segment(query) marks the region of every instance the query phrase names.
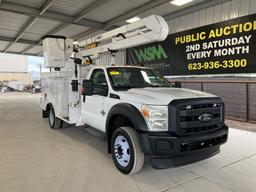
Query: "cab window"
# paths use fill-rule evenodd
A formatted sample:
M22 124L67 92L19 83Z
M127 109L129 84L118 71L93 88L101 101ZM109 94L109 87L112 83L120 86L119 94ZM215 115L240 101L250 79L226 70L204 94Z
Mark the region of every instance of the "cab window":
M92 72L90 80L92 80L94 86L107 86L107 83L104 71L101 69L96 69Z
M93 89L93 91L95 95L99 95L104 96L106 97L108 94L108 87L104 71L101 69L95 69L92 73L90 79L92 82L94 91Z

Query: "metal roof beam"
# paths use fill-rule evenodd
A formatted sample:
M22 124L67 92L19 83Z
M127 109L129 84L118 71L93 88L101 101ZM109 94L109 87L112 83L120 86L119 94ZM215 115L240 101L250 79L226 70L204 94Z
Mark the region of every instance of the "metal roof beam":
M37 18L36 17L32 17L34 18L29 19L29 21L25 23L25 24L22 28L18 33L14 42L9 43L6 48L5 47L4 53L6 53L10 47L11 47L13 43L17 42L22 36L25 32L26 31L36 22ZM39 14L40 15L44 14L47 9L52 5L55 0L46 0L44 4L42 5L40 9Z
M75 23L76 23L82 20L85 16L87 14L91 11L97 7L102 5L107 2L111 0L96 0L88 6L84 7L80 13L76 15L73 21ZM48 34L55 34L57 33L69 25L69 23L64 23L62 24L61 24L55 28L51 30ZM29 46L29 47L25 49L20 53L23 54L30 49L34 47L33 46ZM38 44L42 43L39 40Z
M95 0L95 1L88 6L87 6L77 15L76 16L73 22L77 23L78 22L84 18L89 12L98 7L101 6L106 3L110 1L111 0Z
M203 9L208 9L206 8L212 7L216 5L222 4L226 2L230 1L232 0L206 0L200 3L196 4L195 4L180 10L178 10L174 12L167 14L163 16L167 21L172 19L186 15Z
M21 54L18 52L9 51L6 53L11 54ZM34 54L28 53L29 54L25 54L23 55L34 56L38 56L38 54Z
M22 28L20 32L18 32L18 34L15 39L12 40L6 47L3 52L6 53L11 46L18 41L19 41L19 40L27 29L32 26L32 24L37 20L34 18L30 19L29 20Z
M204 0L203 2L193 5L165 15L163 16L167 21L174 18L178 17L197 11L220 4L230 1L232 0ZM142 12L144 12L148 10L170 1L159 0L155 1L153 0L151 1L145 5L139 6L138 8L118 16L104 24L104 26L100 29L106 29L106 28L119 22L120 21L125 20L132 17L137 15ZM97 32L97 29L90 29L72 38L79 41L83 39L90 35L92 33Z
M29 7L13 3L8 3L4 2L0 4L0 11L2 11L14 13L32 17L34 17L49 20L64 23L66 23L78 25L86 27L90 27L94 28L98 27L102 27L103 24L99 22L87 19L82 19L78 22L73 22L75 18L75 17L70 16L63 14L50 11L44 11L46 12L42 15L41 15L38 13L39 9Z
M40 7L40 11L39 15L41 15L45 13L49 7L53 4L55 0L46 0L44 4Z
M73 22L76 23L77 23L82 20L85 16L87 14L94 9L99 6L102 5L107 2L111 0L97 0L95 1L88 6L84 7L80 13L75 16ZM49 34L55 34L57 33L69 25L69 23L65 23L61 24L49 32Z
M32 45L26 48L22 51L18 54L24 55L22 54L24 54L29 50L35 46L36 45ZM37 45L38 45L38 44L37 43Z
M154 8L164 3L169 2L169 0L153 0L141 6L140 6L136 9L134 9L118 16L105 23L102 27L93 29L90 29L72 38L76 40L80 40L86 37L92 33L96 32L100 29L104 30L105 29L110 26L114 25L114 24L132 17L139 14L140 13ZM171 13L164 15L164 19L169 20L178 17L197 11L220 4L227 2L232 0L208 0L203 2L202 2L185 8L172 13ZM28 50L33 47L33 45L29 47L22 51L22 55L23 54ZM63 29L60 25L58 30L56 27L56 31Z
M147 11L163 4L170 1L171 0L152 0L148 2L141 5L134 9L128 11L122 14L121 14L110 20L105 23L104 24L101 28L91 29L84 32L74 37L73 38L77 40L80 40L86 37L92 33L97 32L99 29L104 30L109 27L121 21L122 21L126 20L143 12Z
M32 45L39 43L36 41L27 40L23 39L19 39L16 43L20 43ZM0 41L14 42L16 40L13 38L4 37L0 36Z
M107 22L103 25L94 29L90 29L80 34L75 37L71 37L74 38L72 39L79 40L87 36L92 33L96 32L100 29L104 30L106 28L120 21L122 21L128 19L133 16L146 11L153 8L158 6L164 3L169 2L169 0L151 0L151 1L139 6L137 9L134 9L126 12L126 13L119 15L113 19ZM59 25L58 27L52 30L49 34L53 34L56 33L65 27L66 27L64 23L63 25ZM78 14L76 19L81 18L83 14L86 14L86 10L84 10L79 14ZM29 49L33 48L33 45L32 45L27 48L23 50L20 54L22 54L26 53ZM94 4L92 2L91 6L95 8L95 6L98 3ZM90 9L90 5L87 9L89 11ZM42 42L38 42L39 45Z
M124 21L139 14L154 8L159 6L165 3L170 2L170 0L152 0L150 1L145 3L141 5L136 8L119 15L112 19L106 23L105 24L105 28L106 28L119 22Z

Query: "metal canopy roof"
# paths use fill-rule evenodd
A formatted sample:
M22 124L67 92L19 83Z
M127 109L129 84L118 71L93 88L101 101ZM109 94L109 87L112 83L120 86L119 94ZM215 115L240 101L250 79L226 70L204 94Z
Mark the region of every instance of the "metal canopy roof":
M50 34L63 35L76 40L81 40L101 32L112 29L119 26L124 25L126 20L134 16L144 17L153 14L163 15L168 20L199 10L225 2L230 0L196 0L184 6L180 7L170 4L170 0L0 0L0 52L7 53L12 53L28 55L42 55L41 41L40 39L45 35Z

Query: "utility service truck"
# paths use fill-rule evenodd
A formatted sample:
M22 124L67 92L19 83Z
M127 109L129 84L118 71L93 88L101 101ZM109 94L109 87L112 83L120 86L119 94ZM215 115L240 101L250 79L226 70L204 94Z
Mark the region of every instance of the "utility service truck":
M50 68L50 72L43 73L41 77L42 94L41 99L42 118L48 118L50 127L54 129L61 128L64 122L81 126L91 127L101 132L107 140L107 151L111 153L115 164L118 170L125 174L132 174L140 171L146 155L154 168L165 168L190 163L211 157L220 152L220 145L227 141L228 129L224 122L224 104L220 98L214 95L198 91L172 87L167 80L156 71L147 67L118 65L115 61L115 55L117 51L147 43L164 40L167 36L169 28L165 20L160 16L153 15L146 18L80 42L75 42L71 39L60 36L46 36L43 40L43 47L45 63L45 67ZM95 60L107 52L112 56L108 63L103 65L95 65Z

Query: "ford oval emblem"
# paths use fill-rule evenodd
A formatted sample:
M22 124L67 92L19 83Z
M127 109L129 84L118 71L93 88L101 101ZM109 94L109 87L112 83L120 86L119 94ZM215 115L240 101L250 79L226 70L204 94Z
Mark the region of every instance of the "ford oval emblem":
M203 114L198 117L199 121L203 122L203 123L211 121L213 119L213 115L209 113L205 113Z

